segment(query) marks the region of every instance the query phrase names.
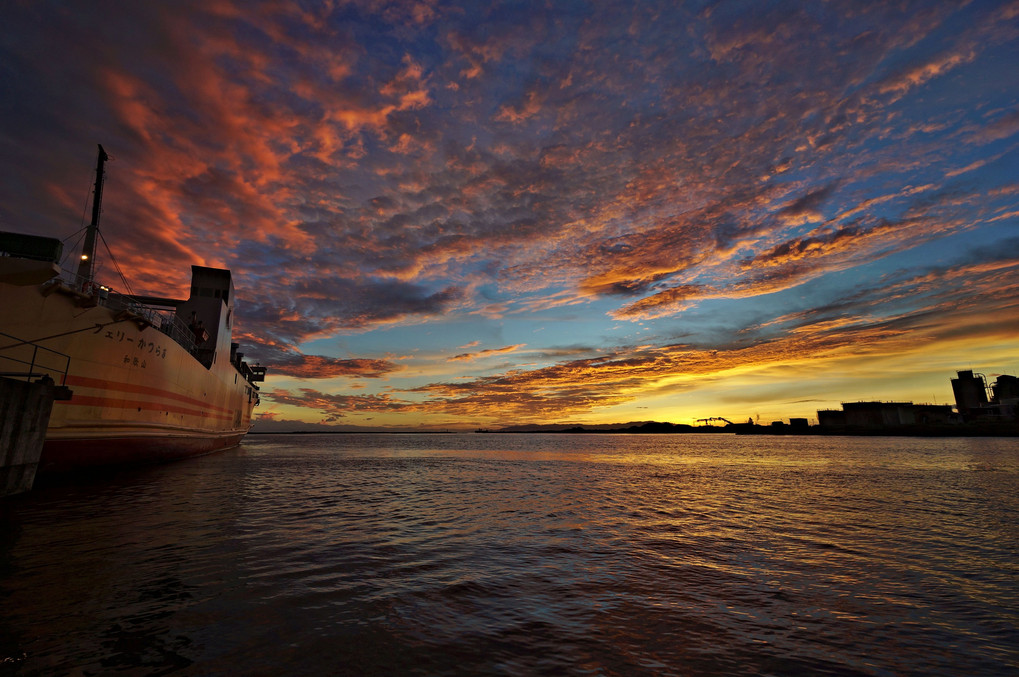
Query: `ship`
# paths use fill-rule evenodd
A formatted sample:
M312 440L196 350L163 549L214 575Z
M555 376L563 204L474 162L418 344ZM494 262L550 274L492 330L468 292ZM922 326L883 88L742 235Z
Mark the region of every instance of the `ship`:
M64 243L57 239L22 233L0 232L0 377L53 384L59 395L53 404L39 463L39 473L66 472L95 467L147 464L206 454L238 445L251 426L253 409L259 404L259 383L265 380L266 367L247 364L232 337L235 295L230 270L192 265L189 298L181 299L134 295L97 282L94 276L105 164L109 157L100 144L96 166L91 221L87 227L76 271L60 269Z

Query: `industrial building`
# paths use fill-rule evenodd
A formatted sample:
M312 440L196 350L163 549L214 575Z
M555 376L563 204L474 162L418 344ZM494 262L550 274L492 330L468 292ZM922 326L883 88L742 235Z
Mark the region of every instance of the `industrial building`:
M819 425L823 427L844 427L869 429L925 425L944 425L954 422L954 416L951 405L919 404L908 402L886 402L872 401L866 402L842 403L842 410L821 410L817 412Z
M989 388L985 376L969 370L957 372L957 377L950 380L956 401L955 412L951 405L917 404L910 402L885 402L875 401L842 403L842 410L817 410L818 423L821 428L855 430L899 429L913 427L937 427L963 423L988 423L1016 421L1019 415L1019 378L1001 374Z
M958 412L963 421L971 422L980 421L1007 421L1016 419L1019 408L1019 379L1009 375L999 375L993 385L988 387L985 375L966 370L957 372L957 377L951 380Z

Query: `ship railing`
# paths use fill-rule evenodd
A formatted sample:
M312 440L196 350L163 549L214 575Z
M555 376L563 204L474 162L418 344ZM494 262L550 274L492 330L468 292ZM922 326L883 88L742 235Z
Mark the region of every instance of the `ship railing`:
M100 284L89 278L77 275L77 273L66 268L62 268L60 275L50 282L60 282L78 294L85 296L92 296L99 300L108 295L113 289Z
M197 348L194 338L194 334L184 321L177 316L175 311L158 309L139 303L129 296L121 293L106 285L102 285L82 277L71 271L64 269L60 277L62 282L78 293L93 297L97 304L108 308L116 312L127 312L142 318L187 350L191 354L197 357Z
M132 298L114 291L108 288L100 288L99 304L116 311L125 311L142 318L183 347L192 355L196 355L197 348L193 331L177 315L175 310L163 309L158 309L139 303Z
M35 342L22 340L15 336L0 331L0 376L20 380L30 381L48 378L62 386L65 385L70 363L70 355L44 347Z
M194 339L194 334L184 321L179 318L174 311L151 311L159 316L161 322L155 325L164 333L194 356L197 356L197 346Z

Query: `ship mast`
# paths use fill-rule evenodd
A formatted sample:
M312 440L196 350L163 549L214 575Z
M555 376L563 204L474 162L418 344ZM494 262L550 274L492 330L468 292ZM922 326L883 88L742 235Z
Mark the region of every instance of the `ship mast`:
M95 182L91 221L87 229L77 274L79 284L86 288L90 287L93 280L93 260L95 256L96 244L101 207L102 193L104 177L104 164L109 158L100 143L98 151Z

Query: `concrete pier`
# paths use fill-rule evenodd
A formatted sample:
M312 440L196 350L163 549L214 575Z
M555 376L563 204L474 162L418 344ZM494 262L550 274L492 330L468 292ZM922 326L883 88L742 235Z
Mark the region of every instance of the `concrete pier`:
M52 382L29 382L0 377L0 497L29 491L33 485L54 400L62 388L55 387Z

